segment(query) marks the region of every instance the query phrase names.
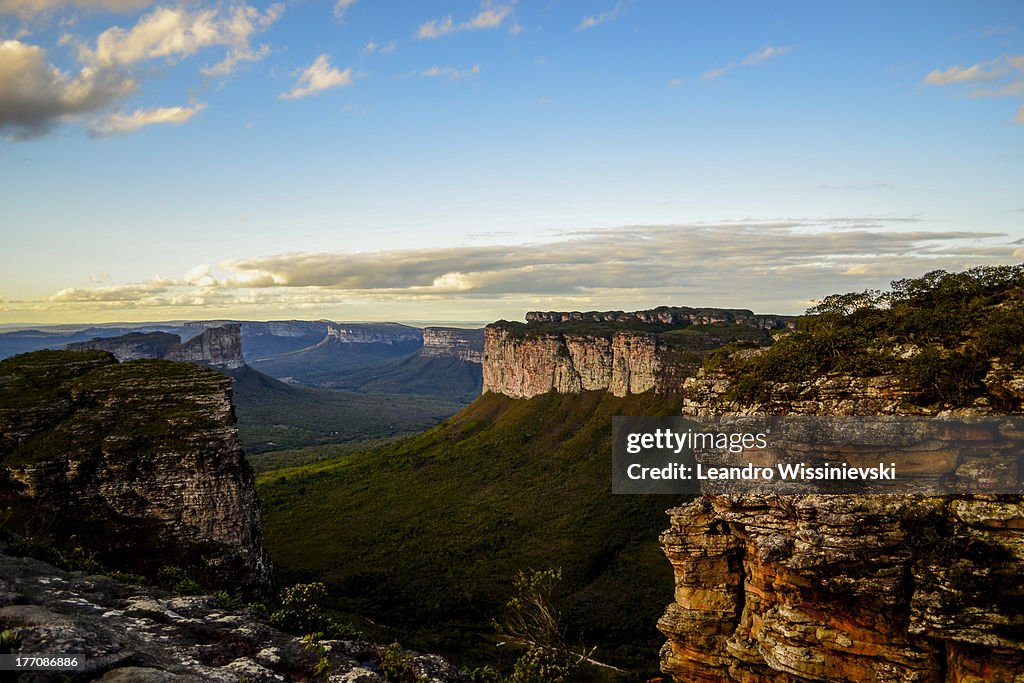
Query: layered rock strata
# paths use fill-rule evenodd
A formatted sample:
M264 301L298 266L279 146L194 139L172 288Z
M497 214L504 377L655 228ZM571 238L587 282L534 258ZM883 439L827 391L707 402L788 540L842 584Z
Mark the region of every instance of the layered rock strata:
M681 388L686 369L679 364L677 353L650 335L634 332L618 332L609 337L580 334L543 334L523 339L505 328L490 326L485 329L483 373L483 390L518 398L527 398L553 391L560 393L574 393L593 390L605 390L616 396L641 393L651 390L670 392Z
M484 329L470 329L435 327L425 327L423 331L423 346L420 354L425 357L454 358L467 362L482 363L484 350Z
M668 640L662 651L662 669L676 681L718 682L825 681L1015 682L1024 680L1024 515L1021 496L786 495L706 495L669 511L671 526L660 539L675 572L675 598L658 624ZM856 378L832 374L798 386L781 387L780 398L756 405L740 405L728 399L729 377L720 373L703 373L688 381L685 414L710 415L737 414L893 415L930 413L914 404L895 376ZM1018 374L997 365L984 382L991 391L1022 398ZM958 414L991 414L990 402L983 396Z
M254 596L268 590L271 570L263 549L260 516L253 476L239 444L231 400L231 379L215 370L196 365L158 360L139 360L119 364L106 352L42 352L13 357L0 363L0 455L3 477L0 494L9 509L8 527L23 535L86 548L107 566L151 575L167 565L181 566L206 586L230 587Z
M423 335L422 330L409 326L393 323L382 323L378 324L329 324L327 330L327 340L344 343L361 344L382 344L389 345L413 343L422 345Z

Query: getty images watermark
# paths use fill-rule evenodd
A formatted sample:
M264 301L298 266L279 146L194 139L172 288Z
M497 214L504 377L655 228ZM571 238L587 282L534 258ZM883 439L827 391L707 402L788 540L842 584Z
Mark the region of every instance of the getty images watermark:
M1001 416L966 417L876 416L750 416L692 417L613 417L613 493L630 494L767 493L893 493L932 495L955 494L1018 494L1024 492L1024 418Z

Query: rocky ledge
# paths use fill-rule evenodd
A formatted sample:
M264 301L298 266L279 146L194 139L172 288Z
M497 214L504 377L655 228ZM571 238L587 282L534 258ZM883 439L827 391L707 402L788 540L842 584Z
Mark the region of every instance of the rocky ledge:
M0 505L7 507L4 529L65 548L81 546L105 566L152 576L164 566L177 565L206 586L228 588L249 595L263 594L270 585L270 567L263 548L260 513L253 476L239 443L231 399L231 378L204 366L160 360L138 360L121 363L105 352L40 351L0 361Z
M175 596L160 590L125 584L106 576L65 572L37 560L0 554L0 625L21 635L20 654L82 654L85 668L75 673L75 681L101 681L105 683L162 683L318 681L337 683L383 683L386 679L379 668L384 648L367 642L321 640L322 652L306 646L304 640L269 627L257 611L221 608L215 598L208 596ZM465 681L457 669L439 657L403 653L418 680L436 683L452 683ZM64 673L23 674L22 679L40 682L64 680ZM324 657L330 670L320 675L314 672Z

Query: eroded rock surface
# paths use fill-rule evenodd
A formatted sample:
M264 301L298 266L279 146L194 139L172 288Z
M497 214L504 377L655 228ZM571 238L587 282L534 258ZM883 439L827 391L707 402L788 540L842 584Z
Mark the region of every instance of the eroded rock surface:
M0 494L8 509L7 530L67 546L82 545L107 566L151 575L164 566L178 565L209 586L227 587L259 595L269 587L270 569L262 544L261 523L253 476L239 444L231 400L231 379L210 367L152 359L118 363L106 352L40 351L0 362L0 454L3 477Z
M167 683L304 681L325 680L313 674L322 654L306 647L302 639L269 627L258 612L224 609L211 596L175 596L158 590L119 583L109 577L62 571L37 560L0 554L0 624L22 635L20 654L82 654L86 663L75 679L108 683ZM321 642L330 666L328 681L335 683L383 683L379 665L383 647L365 642L326 640ZM432 683L453 683L465 680L456 668L437 656L409 654L414 672ZM62 673L24 675L24 680L61 681Z

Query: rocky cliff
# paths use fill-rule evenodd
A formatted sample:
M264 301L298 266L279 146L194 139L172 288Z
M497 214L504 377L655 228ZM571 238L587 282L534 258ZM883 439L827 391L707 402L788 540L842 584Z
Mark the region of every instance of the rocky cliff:
M663 393L675 393L681 390L683 381L698 368L703 354L738 338L757 344L768 343L769 330L785 328L789 319L781 316L757 316L746 310L663 308L629 313L617 312L529 312L526 324L502 321L485 327L483 362L483 390L519 398L527 398L552 391L564 394L603 389L619 397L653 390Z
M241 329L239 324L233 323L204 330L201 334L169 350L163 358L168 360L200 363L216 367L235 369L242 367L244 363L242 352Z
M182 343L178 335L161 332L141 333L132 333L110 338L98 338L85 342L68 344L65 348L74 351L104 351L113 354L118 361L145 359L164 359L198 363L222 368L235 369L243 366L242 345L239 323L230 323L219 326L203 328L202 332Z
M239 445L231 401L231 379L217 371L197 365L159 360L141 360L119 363L106 352L41 351L0 361L0 461L2 465L1 497L9 512L4 529L24 536L85 548L106 566L151 575L167 565L180 566L207 586L221 586L255 595L269 588L270 570L263 548L260 515L251 472Z
M415 343L422 344L423 334L421 330L417 328L394 323L371 324L367 323L355 323L351 324L330 324L327 328L327 339L336 343L359 344L380 344L391 345Z
M1019 682L1024 679L1024 507L1022 496L789 495L785 494L705 495L669 511L671 524L660 540L675 572L675 596L658 625L668 640L662 651L662 669L676 681L826 681ZM684 415L1019 415L1024 395L1024 368L1018 346L1024 330L1024 273L980 270L961 274L930 274L923 279L894 282L895 291L878 306L858 294L853 311L832 309L804 322L800 332L785 338L768 350L739 350L724 354L686 383ZM847 305L855 295L832 298L833 304Z
M69 350L78 351L98 350L112 353L118 361L122 361L149 358L162 358L173 348L179 345L181 341L178 335L161 332L130 333L115 337L107 338L95 338L89 341L67 344L65 348Z
M384 647L361 641L324 640L322 653L305 645L304 640L269 627L264 616L252 610L226 608L212 596L177 596L157 589L125 584L106 576L62 571L36 559L12 557L0 552L0 625L21 637L20 652L27 654L79 654L83 665L72 674L75 681L102 681L106 683L220 683L330 680L335 683L385 683L380 668ZM456 668L437 656L404 653L415 680L431 683L461 682L467 680ZM64 672L36 672L30 681L67 681Z
M476 363L482 363L484 347L484 331L480 329L470 329L435 327L425 327L423 331L423 347L420 354L425 357L454 358L459 360Z

